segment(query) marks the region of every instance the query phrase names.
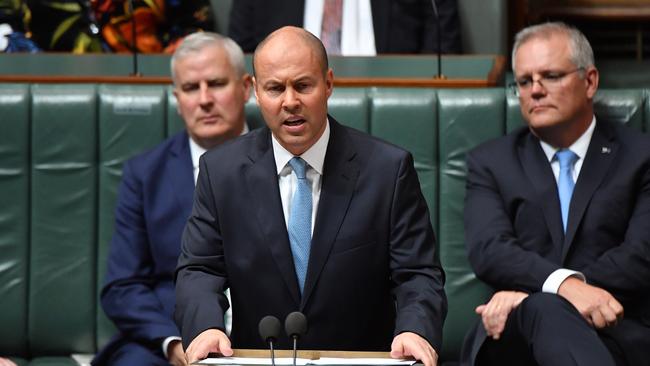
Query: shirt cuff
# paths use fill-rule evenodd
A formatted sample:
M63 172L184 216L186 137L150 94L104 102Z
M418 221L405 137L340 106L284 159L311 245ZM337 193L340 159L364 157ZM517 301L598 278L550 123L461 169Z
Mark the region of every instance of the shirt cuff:
M168 352L168 348L169 344L173 341L181 341L181 337L175 336L166 337L162 344L162 350L165 357L165 359L169 359Z
M560 286L563 282L563 281L569 277L573 277L581 279L584 282L586 282L586 277L580 272L567 269L561 268L552 272L543 284L542 288L542 292L549 293L557 294Z

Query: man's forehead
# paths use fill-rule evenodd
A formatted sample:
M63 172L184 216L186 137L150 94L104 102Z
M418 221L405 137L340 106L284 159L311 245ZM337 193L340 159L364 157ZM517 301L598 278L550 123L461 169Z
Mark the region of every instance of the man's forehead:
M553 70L559 67L566 67L572 65L570 49L568 43L561 43L556 39L552 39L549 37L537 37L527 41L520 46L515 56L515 73L520 73L532 68L532 71L538 71Z

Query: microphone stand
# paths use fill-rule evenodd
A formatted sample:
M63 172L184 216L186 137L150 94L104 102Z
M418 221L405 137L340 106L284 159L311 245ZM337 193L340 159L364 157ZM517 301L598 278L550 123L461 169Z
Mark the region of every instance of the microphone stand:
M297 352L297 340L298 338L295 334L293 337L292 335L293 343L293 366L296 366Z
M437 45L437 75L433 79L447 79L443 74L442 76L441 67L442 69L441 62L441 52L442 54L441 45L441 33L440 18L437 5L435 0L431 0L433 10L436 21Z
M131 14L132 32L131 31L132 39L132 44L133 66L133 70L130 76L141 76L138 67L138 55L137 42L136 35L137 37L136 26L135 11L133 3L133 0L128 0L128 7Z
M269 341L270 351L271 356L271 360L272 366L276 366L275 362L275 358L274 351L273 341ZM295 364L295 361L294 362Z

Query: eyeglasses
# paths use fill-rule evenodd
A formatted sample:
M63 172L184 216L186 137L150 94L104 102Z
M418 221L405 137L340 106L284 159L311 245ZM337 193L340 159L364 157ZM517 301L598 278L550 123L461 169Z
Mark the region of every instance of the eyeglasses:
M509 84L509 87L516 96L523 94L529 93L536 81L542 87L547 90L554 90L558 88L565 77L573 73L586 70L583 66L570 71L549 71L541 73L537 79L535 79L530 75L515 79L515 81Z

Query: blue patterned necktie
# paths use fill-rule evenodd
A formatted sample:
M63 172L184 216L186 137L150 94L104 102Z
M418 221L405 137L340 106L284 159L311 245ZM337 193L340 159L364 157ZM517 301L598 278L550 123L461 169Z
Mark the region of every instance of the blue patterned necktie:
M567 228L569 208L573 191L574 189L575 183L573 179L573 166L578 157L573 151L566 149L556 151L555 155L560 165L560 169L558 181L558 192L560 201L564 232Z
M292 199L290 216L288 223L288 230L291 249L293 256L296 273L301 293L303 292L310 252L311 238L312 198L311 185L309 181L306 177L306 162L299 157L294 157L289 162L297 178L297 186Z

